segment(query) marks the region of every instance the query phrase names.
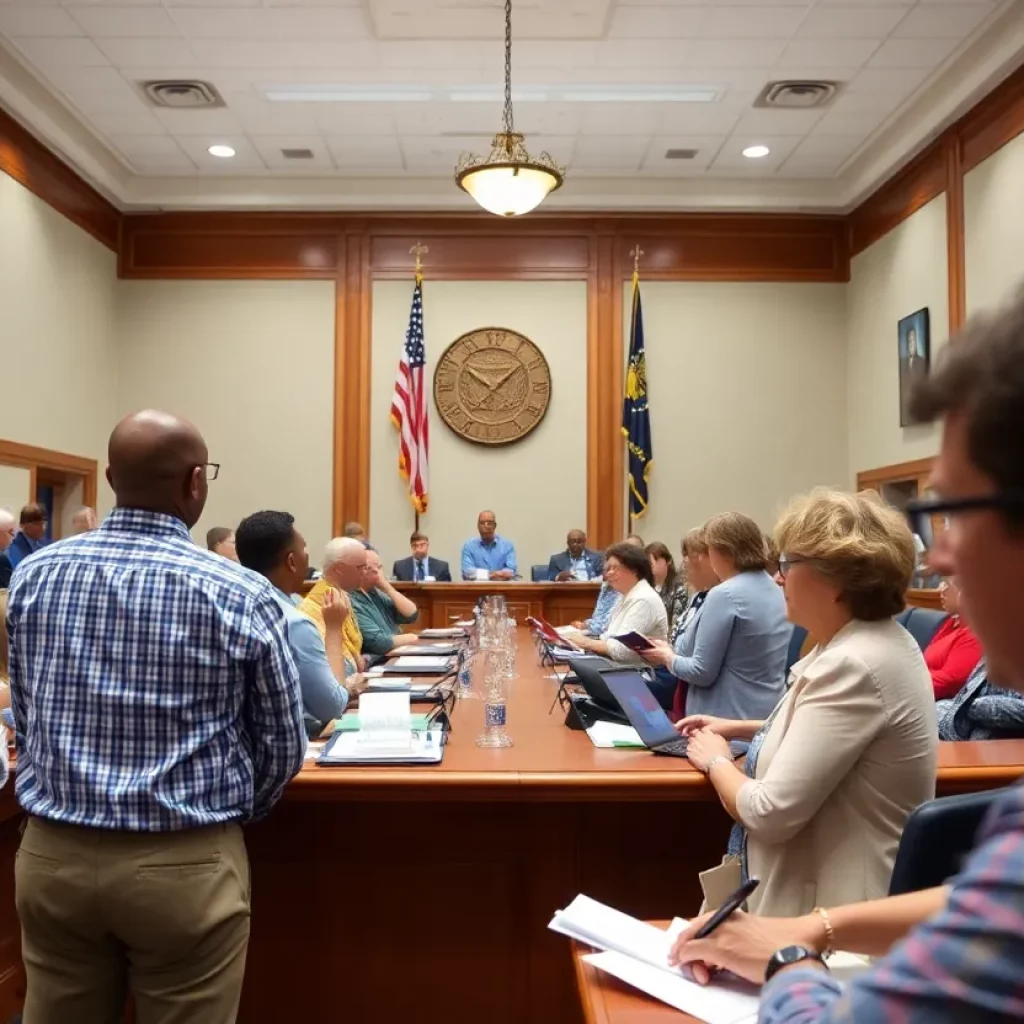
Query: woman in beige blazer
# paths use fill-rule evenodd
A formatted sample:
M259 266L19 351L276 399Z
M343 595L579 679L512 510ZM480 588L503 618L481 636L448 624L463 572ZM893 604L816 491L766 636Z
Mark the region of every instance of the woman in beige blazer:
M901 609L915 563L914 541L901 515L872 496L821 491L796 500L777 525L775 532L788 617L818 641L811 653L792 668L788 692L766 722L740 722L696 716L682 720L678 728L689 738L688 759L707 774L736 825L729 845L744 875L759 877L762 883L749 902L753 913L792 917L825 906L875 899L886 895L898 843L906 818L915 807L934 796L937 744L934 700L928 671L917 643L892 617ZM736 766L727 747L728 739L752 739L744 771Z

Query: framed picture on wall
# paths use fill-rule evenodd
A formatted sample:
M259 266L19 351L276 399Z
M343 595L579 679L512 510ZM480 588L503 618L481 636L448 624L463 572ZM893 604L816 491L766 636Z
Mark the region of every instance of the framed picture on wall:
M914 426L918 421L913 418L909 409L910 395L915 383L928 375L930 363L930 336L929 311L927 307L908 315L898 321L899 392L900 400L900 427Z

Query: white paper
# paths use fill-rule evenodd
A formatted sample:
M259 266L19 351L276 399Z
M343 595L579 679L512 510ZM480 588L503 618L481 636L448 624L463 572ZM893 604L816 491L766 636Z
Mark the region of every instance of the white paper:
M570 634L575 634L580 632L578 629L570 625L555 627L555 632L562 636L566 636Z
M377 674L369 688L376 691L387 690L408 690L411 686L413 677L391 676L384 677Z
M632 726L606 721L598 721L586 731L594 746L602 748L609 748L614 747L616 742L630 744L640 748L646 748L638 733Z
M728 981L717 977L705 986L698 985L678 971L659 969L632 957L614 951L585 955L584 960L599 969L683 1012L688 1013L707 1024L757 1024L759 997L758 988L739 981Z
M358 746L410 747L412 741L410 695L408 691L396 692L366 692L360 696L359 712L360 730L356 733Z
M450 667L450 658L440 656L403 656L397 658L394 663L397 667L402 668L436 669L441 673Z
M422 638L460 638L465 635L463 629L452 627L454 628L430 628L419 631L418 635Z
M475 579L478 581L489 581L489 570L480 568L475 569Z
M361 761L402 762L411 761L436 762L441 759L442 745L442 734L438 729L407 736L400 741L393 738L396 734L378 733L374 742L367 742L364 729L355 732L344 732L336 734L328 757L329 762Z

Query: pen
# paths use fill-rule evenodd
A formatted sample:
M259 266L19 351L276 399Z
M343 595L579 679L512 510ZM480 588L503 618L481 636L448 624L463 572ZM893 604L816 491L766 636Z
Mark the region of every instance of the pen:
M721 906L693 937L695 939L704 939L712 933L747 900L759 885L759 878L751 877L729 896Z

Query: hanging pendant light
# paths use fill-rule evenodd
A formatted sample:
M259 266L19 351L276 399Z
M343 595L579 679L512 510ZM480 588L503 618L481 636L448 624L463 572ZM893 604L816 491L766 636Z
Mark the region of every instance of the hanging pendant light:
M549 194L563 184L565 172L546 151L532 157L525 147L523 135L515 131L511 95L511 0L505 0L505 80L503 130L494 137L490 153L485 157L469 154L463 154L456 169L455 180L458 186L469 194L483 209L500 216L518 216L534 210Z

